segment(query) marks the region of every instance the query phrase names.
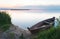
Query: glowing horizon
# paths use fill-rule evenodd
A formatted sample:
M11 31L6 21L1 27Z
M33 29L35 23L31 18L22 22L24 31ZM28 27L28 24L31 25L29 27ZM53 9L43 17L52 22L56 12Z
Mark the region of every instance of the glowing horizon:
M0 0L0 7L10 7L21 6L34 5L60 5L60 0Z

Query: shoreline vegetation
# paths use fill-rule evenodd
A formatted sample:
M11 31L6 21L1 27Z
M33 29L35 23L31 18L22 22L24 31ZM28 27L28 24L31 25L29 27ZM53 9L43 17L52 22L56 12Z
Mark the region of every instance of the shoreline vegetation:
M16 26L11 23L11 19L9 15L5 12L0 12L0 39L29 39L30 38L29 35L31 34L28 33L29 31L23 29L18 27L19 26Z
M31 10L29 9L7 9L1 8L3 9L0 9L1 10Z
M0 12L0 39L60 39L60 18L58 18L56 19L58 23L59 24L55 27L53 27L47 30L45 30L41 32L39 32L35 35L31 34L29 31L22 29L17 26L16 26L11 23L11 19L9 15L5 12Z

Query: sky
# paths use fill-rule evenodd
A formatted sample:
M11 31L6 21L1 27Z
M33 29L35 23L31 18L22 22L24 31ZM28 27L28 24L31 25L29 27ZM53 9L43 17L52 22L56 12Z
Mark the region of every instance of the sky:
M11 7L22 6L35 5L60 5L60 0L0 0L0 7Z

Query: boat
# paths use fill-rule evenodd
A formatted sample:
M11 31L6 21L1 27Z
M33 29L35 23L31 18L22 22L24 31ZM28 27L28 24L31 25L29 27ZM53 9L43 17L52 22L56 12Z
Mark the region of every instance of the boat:
M54 27L55 21L55 17L54 17L47 19L40 22L36 24L29 28L28 26L27 29L33 34L37 33L44 30L51 28L53 25Z

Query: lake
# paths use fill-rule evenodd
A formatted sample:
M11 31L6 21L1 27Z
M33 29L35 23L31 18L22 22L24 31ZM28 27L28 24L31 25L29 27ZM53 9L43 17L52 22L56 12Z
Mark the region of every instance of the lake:
M12 24L13 24L20 27L24 29L27 29L27 27L30 27L39 22L46 19L54 17L59 17L60 15L60 13L58 12L53 12L55 13L51 12L41 12L38 10L39 11L33 10L29 10L31 11L25 10L20 11L22 10L4 10L11 16L11 20Z

